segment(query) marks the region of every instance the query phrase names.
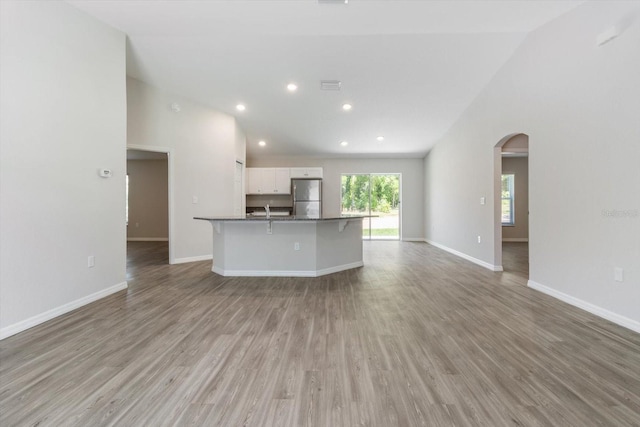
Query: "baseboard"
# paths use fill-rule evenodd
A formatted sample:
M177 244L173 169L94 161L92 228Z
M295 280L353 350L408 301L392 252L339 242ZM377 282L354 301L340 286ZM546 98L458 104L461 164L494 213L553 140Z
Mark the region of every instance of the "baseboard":
M502 242L527 242L530 240L527 238L504 238L503 237Z
M503 271L503 267L494 265L471 256L430 240L424 239L425 242L431 245L457 256L476 264L488 269L492 271L498 272Z
M531 280L529 280L527 286L533 289L548 295L600 317L638 333L640 333L640 322L634 320L610 311L598 306L554 289Z
M424 238L414 237L404 237L400 240L410 242L425 242L425 240Z
M358 261L356 262L333 267L317 270L315 277L317 277L338 272L355 268L363 267L364 265L363 261Z
M45 312L6 327L0 329L0 340L4 339L43 323L54 318L67 313L88 304L125 289L129 286L126 281L105 289Z
M170 239L166 238L158 237L129 237L128 236L127 241L142 242L166 242Z
M219 267L215 266L212 267L212 271L217 274L224 276L253 277L317 277L363 266L365 264L361 261L351 263L319 270L297 271L286 270L281 271L239 270L225 270Z
M208 260L212 260L213 259L212 255L202 255L200 256L179 258L174 259L172 264L177 264L195 262Z

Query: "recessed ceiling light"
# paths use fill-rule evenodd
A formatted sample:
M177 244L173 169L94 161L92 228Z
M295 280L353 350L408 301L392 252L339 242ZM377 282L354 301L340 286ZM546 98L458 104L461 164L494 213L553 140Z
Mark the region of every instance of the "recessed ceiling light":
M258 143L258 145L262 147L266 146L266 142L264 140L260 140Z
M384 140L384 137L382 136L379 136L376 138L378 142L379 140L380 142Z
M294 83L289 83L287 86L287 90L291 92L293 92L297 90L298 86Z
M239 111L244 111L246 110L246 106L242 104L238 104L237 106L236 104L236 109Z
M343 141L339 144L342 146L347 146L348 144L348 142L347 141Z
M352 109L352 105L348 103L344 103L346 104L343 104L342 109L346 111L350 111Z

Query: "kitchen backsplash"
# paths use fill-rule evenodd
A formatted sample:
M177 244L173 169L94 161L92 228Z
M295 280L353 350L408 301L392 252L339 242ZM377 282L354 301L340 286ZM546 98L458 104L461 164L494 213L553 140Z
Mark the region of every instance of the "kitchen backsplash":
M290 208L293 206L292 199L291 195L246 195L246 204L247 208L254 207L263 207L268 204L271 207L279 207Z

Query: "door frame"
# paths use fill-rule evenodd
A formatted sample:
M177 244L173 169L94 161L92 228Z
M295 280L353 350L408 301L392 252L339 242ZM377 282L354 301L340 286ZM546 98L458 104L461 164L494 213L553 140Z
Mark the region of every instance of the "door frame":
M504 271L502 263L503 254L502 235L502 220L501 222L502 212L501 196L502 190L502 149L505 144L514 137L518 135L526 135L530 141L530 137L528 133L520 132L515 132L507 135L498 141L498 142L493 148L494 178L494 201L493 205L494 215L494 271ZM531 148L530 142L527 150L520 150L514 149L514 151L526 152L528 159L528 176L529 188L531 188L531 176L530 159L529 155ZM530 252L531 233L530 216L527 222L529 230L528 237L529 253L528 251L529 266L531 266L531 250ZM529 213L531 209L530 200L531 200L530 191L528 191L528 202L527 202ZM529 270L529 277L531 275Z
M240 165L241 170L240 177L240 215L243 216L246 214L246 188L245 190L246 183L245 178L246 168L244 163L241 159L236 159L234 167L234 192L233 196L235 200L236 195L235 186L235 175L237 166Z
M127 149L151 152L164 153L167 155L168 171L168 234L169 260L169 264L175 264L174 233L174 220L175 216L174 211L174 153L173 148L168 147L127 144L126 149Z

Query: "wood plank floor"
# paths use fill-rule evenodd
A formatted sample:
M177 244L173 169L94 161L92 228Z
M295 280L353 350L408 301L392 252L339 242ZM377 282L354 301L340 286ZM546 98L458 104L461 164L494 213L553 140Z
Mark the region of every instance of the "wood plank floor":
M529 276L529 256L528 243L524 242L502 242L503 254L502 264L505 272L516 275L523 279L523 283L525 286Z
M261 425L268 426L640 426L640 335L610 323L525 287L525 278L513 273L494 273L423 243L395 242L364 242L366 267L319 278L223 278L210 272L210 262L166 266L166 243L138 243L130 244L128 289L0 342L0 426L153 426L176 425L217 426Z

